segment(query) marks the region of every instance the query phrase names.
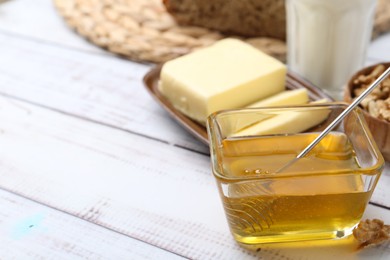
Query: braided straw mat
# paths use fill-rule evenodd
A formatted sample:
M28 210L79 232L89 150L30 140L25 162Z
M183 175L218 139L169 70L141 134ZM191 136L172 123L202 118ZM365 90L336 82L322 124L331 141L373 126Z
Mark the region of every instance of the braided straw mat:
M132 60L157 63L164 62L202 47L207 46L226 36L216 31L194 26L179 26L165 9L161 0L54 0L56 7L70 27L93 43L113 53L118 54ZM280 40L262 37L241 39L282 61L286 59L286 44ZM390 0L380 0L375 23L374 37L390 30Z

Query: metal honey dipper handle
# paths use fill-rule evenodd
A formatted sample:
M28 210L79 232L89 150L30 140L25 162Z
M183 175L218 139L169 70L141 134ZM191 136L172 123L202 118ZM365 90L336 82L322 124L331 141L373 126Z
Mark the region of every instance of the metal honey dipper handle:
M325 136L349 114L364 98L368 95L385 79L390 75L390 66L385 72L380 75L369 87L354 100L340 115L326 127L327 128L320 133L317 137L292 160L282 167L278 169L275 173L279 173L289 167L298 160L308 154Z

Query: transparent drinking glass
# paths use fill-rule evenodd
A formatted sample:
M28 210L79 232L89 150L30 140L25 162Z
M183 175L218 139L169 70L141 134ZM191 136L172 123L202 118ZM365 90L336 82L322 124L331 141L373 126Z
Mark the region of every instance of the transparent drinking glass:
M286 0L288 57L288 63L289 69L297 73L310 81L338 100L342 100L343 88L349 78L355 72L363 66L366 58L366 54L372 34L375 10L377 0Z
M384 166L384 161L369 131L360 109L355 109L305 157L299 160L281 172L275 173L299 153L335 118L348 106L342 103L315 104L314 105L218 111L210 116L207 124L211 150L212 170L215 177L231 232L238 243L253 244L306 240L340 238L350 235L362 216Z

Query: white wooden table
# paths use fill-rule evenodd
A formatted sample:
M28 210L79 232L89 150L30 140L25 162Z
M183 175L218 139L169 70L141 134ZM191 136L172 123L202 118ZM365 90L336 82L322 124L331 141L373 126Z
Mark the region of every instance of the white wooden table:
M356 252L354 243L347 239L328 246L306 242L293 246L264 247L258 252L248 251L238 246L230 234L211 171L207 147L195 139L172 120L148 94L142 84L142 77L153 65L136 63L116 57L86 42L67 27L56 12L50 0L11 0L0 3L0 259L177 259L181 258L214 259L390 259L390 243L378 247ZM390 225L390 170L385 169L364 218L381 218ZM390 33L374 41L369 49L367 64L390 60Z

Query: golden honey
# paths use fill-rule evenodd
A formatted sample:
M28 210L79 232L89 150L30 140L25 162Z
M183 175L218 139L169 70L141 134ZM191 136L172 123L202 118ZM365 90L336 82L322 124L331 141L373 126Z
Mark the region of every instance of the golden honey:
M225 211L231 231L238 242L249 244L331 238L340 238L348 235L361 218L372 192L372 186L380 169L364 168L360 166L354 149L344 133L330 133L304 158L299 160L281 173L274 173L292 159L318 135L312 134L281 135L277 136L223 139L216 156L220 171L214 173L217 179Z

